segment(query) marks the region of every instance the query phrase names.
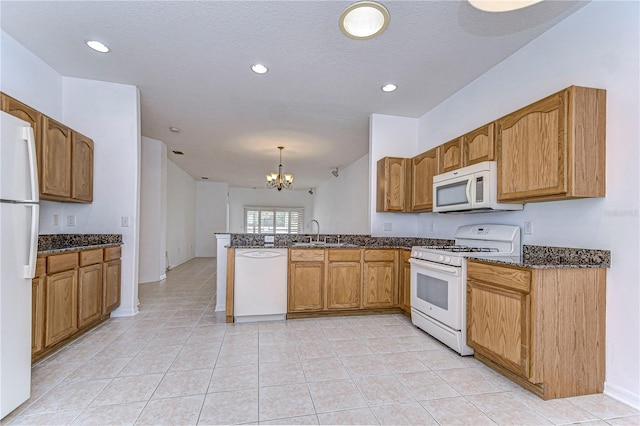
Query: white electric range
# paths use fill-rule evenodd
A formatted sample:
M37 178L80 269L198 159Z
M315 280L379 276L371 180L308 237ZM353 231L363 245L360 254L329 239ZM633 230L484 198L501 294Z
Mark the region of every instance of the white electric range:
M489 224L459 226L455 236L455 246L417 246L412 248L411 259L411 322L462 355L472 355L474 350L466 345L466 261L469 256L496 257L514 257L518 259L521 255L520 228L516 226Z

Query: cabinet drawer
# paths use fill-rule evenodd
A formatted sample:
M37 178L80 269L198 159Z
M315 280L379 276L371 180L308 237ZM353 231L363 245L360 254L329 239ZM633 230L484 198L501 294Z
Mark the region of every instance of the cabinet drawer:
M360 261L361 253L361 249L329 249L328 252L328 261L351 261L358 262Z
M323 262L325 259L325 249L290 249L290 261L318 261Z
M507 288L525 292L530 292L531 271L517 268L479 263L469 260L468 265L467 276L469 280L478 281L501 286Z
M117 247L109 247L104 249L104 260L105 262L113 260L120 259L121 257L121 247L119 246Z
M387 249L366 249L364 255L364 261L395 261L396 251Z
M96 249L92 250L80 251L80 266L85 266L100 263L102 263L103 259L103 249Z
M78 252L72 252L74 253L69 253L54 255L47 257L47 273L51 274L76 268L78 265Z
M46 274L46 258L44 257L38 257L36 261L36 264L35 277L41 276Z

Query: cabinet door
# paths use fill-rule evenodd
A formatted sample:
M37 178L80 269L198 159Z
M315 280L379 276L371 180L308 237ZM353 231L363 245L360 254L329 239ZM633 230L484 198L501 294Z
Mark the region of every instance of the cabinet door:
M43 349L44 345L45 315L45 282L46 278L43 276L37 276L32 281L32 355Z
M40 191L43 199L50 199L71 198L71 158L72 140L71 136L72 132L69 128L43 115L42 156L42 171Z
M364 295L363 306L369 308L391 307L394 306L395 285L396 280L395 267L395 262L381 261L374 261L372 262L365 262L364 287Z
M439 149L435 148L417 156L411 160L411 184L412 188L411 195L411 211L431 211L433 206L433 177L439 173Z
M324 307L323 299L324 293L324 262L300 262L298 263L290 263L289 276L288 307L290 312L309 311L322 310Z
M409 250L401 250L401 254L402 268L401 272L399 276L399 303L402 310L409 313L411 308L410 303L410 292L411 270L411 266L408 260L409 260L411 251Z
M61 272L46 277L46 305L45 310L46 314L45 341L45 346L50 346L60 341L73 334L78 329L77 322L77 297L78 293L77 284L77 269Z
M78 284L79 288L78 299L78 327L82 328L100 319L102 310L102 299L103 293L102 278L102 263L92 265L83 267L79 269L79 275Z
M476 351L513 372L527 379L530 377L530 299L529 294L487 285L478 282L467 280L467 344Z
M495 149L495 123L490 123L464 135L462 138L462 165L466 166L485 161L493 161L495 157L494 153Z
M377 184L376 211L383 212L401 212L406 211L407 174L406 159L402 158L386 157L379 160L377 164Z
M41 179L42 173L42 149L41 145L42 137L42 114L36 110L26 105L7 95L2 94L2 110L14 116L31 124L34 132L38 169L39 186L42 188L42 183Z
M93 147L94 145L92 140L76 132L73 132L72 145L72 159L71 196L74 200L86 202L92 202L93 198Z
M361 299L360 295L361 289L361 262L328 262L327 293L327 309L336 309L359 308L361 304Z
M116 309L120 305L121 269L121 260L118 259L103 263L102 267L103 269L103 278L102 282L103 286L102 305L102 315L106 315Z
M553 95L502 118L497 121L498 183L498 201L516 201L530 198L562 195L567 192L567 107L566 90Z
M457 169L461 167L462 165L461 139L457 138L440 146L439 165L439 169L438 173L443 173Z

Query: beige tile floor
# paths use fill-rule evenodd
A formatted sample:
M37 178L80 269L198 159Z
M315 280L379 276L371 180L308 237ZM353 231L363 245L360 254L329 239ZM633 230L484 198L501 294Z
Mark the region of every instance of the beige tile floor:
M408 319L400 315L365 316L227 325L221 315L215 313L215 260L199 258L169 271L167 281L139 285L140 312L136 317L112 319L33 367L32 398L3 420L1 424L118 424L364 424L477 425L556 424L623 425L640 424L640 413L632 408L603 395L598 395L543 401L512 383L470 357L461 357L411 325Z

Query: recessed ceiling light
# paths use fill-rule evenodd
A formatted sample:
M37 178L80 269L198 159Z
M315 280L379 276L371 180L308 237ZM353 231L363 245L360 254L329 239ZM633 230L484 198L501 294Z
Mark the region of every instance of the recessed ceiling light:
M476 8L483 11L490 12L505 12L512 11L527 7L540 2L543 0L468 0L471 5Z
M183 155L185 154L181 151L175 150L171 151L176 155Z
M268 73L268 69L265 65L261 64L255 64L251 66L252 71L258 74L265 74L267 71Z
M177 127L172 127L174 126L170 127L169 126L169 130L174 133L180 133L181 129Z
M339 23L341 31L348 37L355 39L367 39L375 37L384 31L388 25L389 21L389 13L387 9L379 3L371 1L361 1L350 5L342 12Z
M398 87L394 84L388 83L390 84L385 84L385 85L381 87L381 90L385 92L392 92L396 90L397 88Z
M107 53L111 50L105 44L97 40L89 40L85 42L90 48L101 53Z

